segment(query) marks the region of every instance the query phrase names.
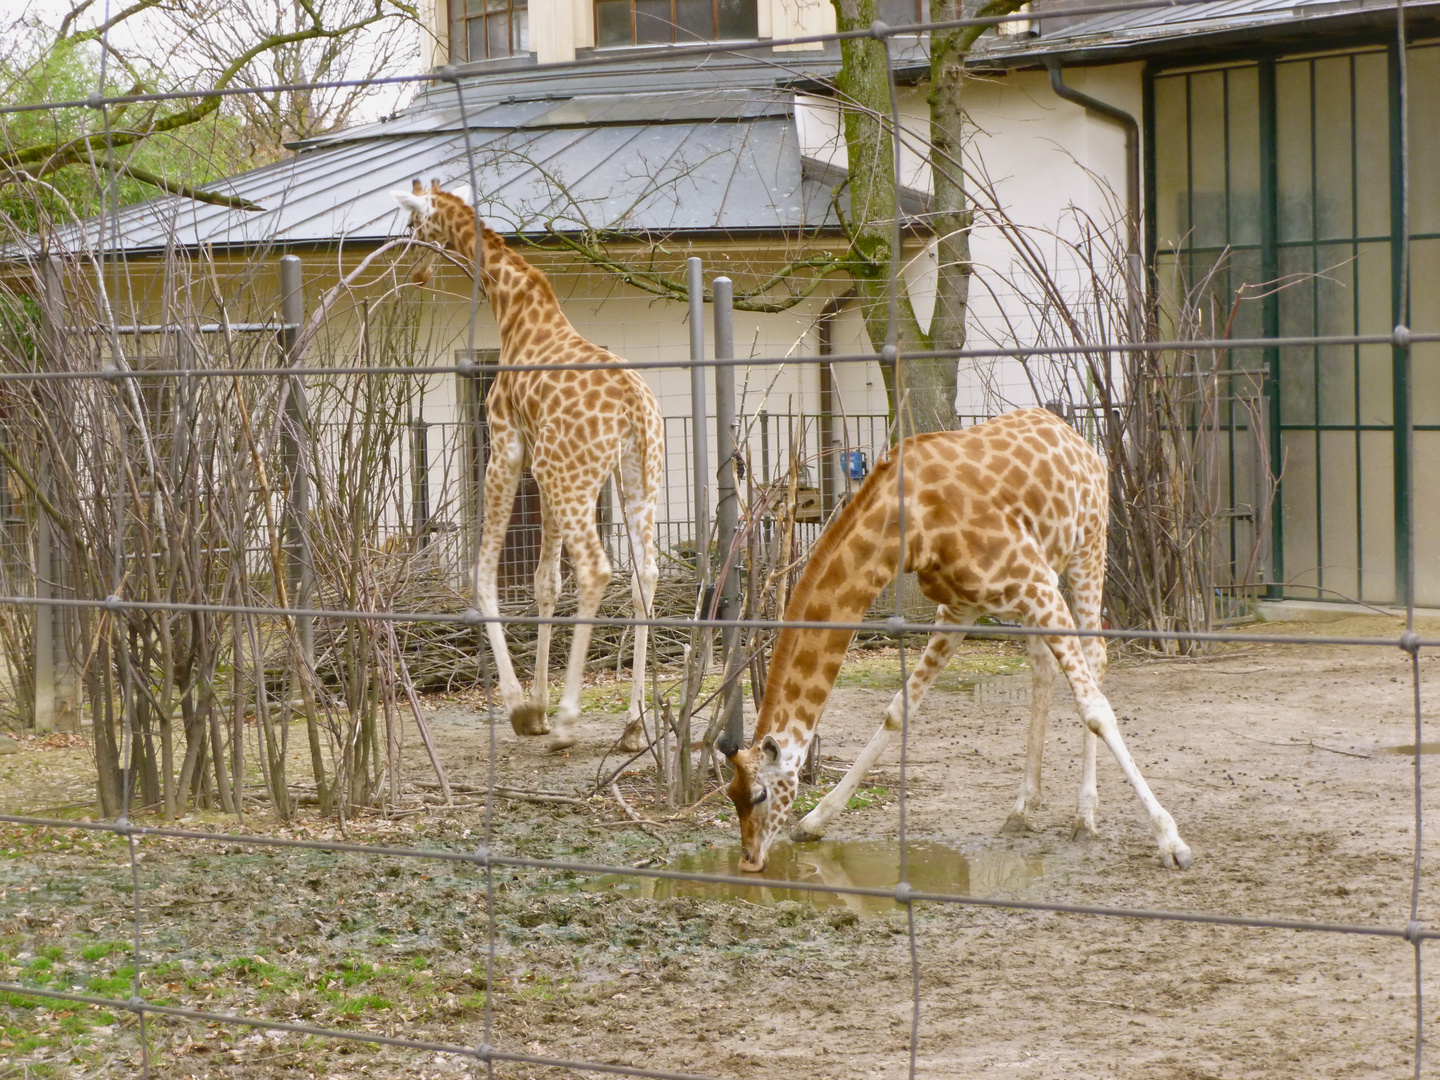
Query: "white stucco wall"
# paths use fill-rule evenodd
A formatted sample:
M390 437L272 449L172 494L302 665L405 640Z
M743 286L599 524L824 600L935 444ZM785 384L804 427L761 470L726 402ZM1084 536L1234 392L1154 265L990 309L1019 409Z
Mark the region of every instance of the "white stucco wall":
M971 291L969 345L976 347L1036 344L1033 302L1042 295L1030 270L997 222L1002 216L1015 224L1065 296L1082 306L1093 293L1089 274L1068 244L1083 236L1085 217L1103 229L1114 227L1124 207L1126 155L1122 128L1054 95L1047 72L1025 72L970 79L965 86L965 101L973 132L966 146L965 162L978 215L970 244L976 272ZM957 410L962 415L979 415L1001 408L1038 403L1023 368L1012 360L963 360ZM803 95L797 101L797 128L805 156L843 168L845 152L835 108L829 99ZM923 157L928 120L923 90L906 89L901 96L901 183L928 193L930 173ZM1140 117L1141 65L1066 71L1067 84ZM925 328L933 311L935 268L933 249L908 251L903 273L917 317ZM1120 274L1119 266L1103 265L1105 275Z

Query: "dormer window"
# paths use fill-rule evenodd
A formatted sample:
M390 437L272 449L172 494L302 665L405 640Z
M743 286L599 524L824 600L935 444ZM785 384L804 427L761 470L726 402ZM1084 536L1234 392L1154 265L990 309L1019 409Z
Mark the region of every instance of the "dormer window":
M460 63L476 62L528 55L530 51L528 19L528 0L450 0L451 18L451 49L453 62Z
M755 40L758 36L757 0L595 0L596 38L598 47L675 44L711 41Z

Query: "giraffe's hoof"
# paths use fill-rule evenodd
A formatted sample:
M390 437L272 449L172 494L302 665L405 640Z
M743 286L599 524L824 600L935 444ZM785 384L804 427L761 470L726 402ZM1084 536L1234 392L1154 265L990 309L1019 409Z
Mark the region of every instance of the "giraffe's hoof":
M622 752L629 753L636 753L645 748L646 744L644 728L642 722L638 719L630 721L625 729L619 742L619 747Z
M572 732L556 733L548 740L546 747L549 752L559 752L567 749L575 745L579 739Z
M793 826L789 834L790 840L795 843L803 843L816 841L822 838L822 834L818 832L806 828L803 821Z
M1019 811L1015 811L1010 814L1000 830L1001 835L1023 835L1035 830L1026 815Z
M1162 866L1167 869L1176 869L1183 870L1189 868L1193 860L1192 851L1181 841L1173 851L1162 850L1160 857Z
M1072 841L1097 839L1099 833L1093 822L1077 816L1071 824L1070 837Z
M519 735L532 736L547 734L551 729L544 708L528 702L514 708L509 715L514 732Z

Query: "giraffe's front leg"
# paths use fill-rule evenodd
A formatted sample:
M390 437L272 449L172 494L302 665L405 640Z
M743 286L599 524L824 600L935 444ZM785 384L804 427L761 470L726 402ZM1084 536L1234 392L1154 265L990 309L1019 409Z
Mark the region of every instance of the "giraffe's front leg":
M907 680L906 687L893 698L887 709L884 721L850 769L827 795L792 829L791 838L797 842L819 839L832 819L840 813L888 746L893 736L904 727L907 712L913 716L929 688L963 639L963 633L937 632L932 634L919 661ZM939 612L942 621L956 623L963 622L962 614L942 607Z

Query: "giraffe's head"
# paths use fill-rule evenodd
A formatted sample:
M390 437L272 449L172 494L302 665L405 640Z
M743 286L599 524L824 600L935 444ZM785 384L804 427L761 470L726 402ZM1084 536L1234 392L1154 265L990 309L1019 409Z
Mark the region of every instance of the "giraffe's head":
M437 179L433 180L428 191L417 178L413 183L411 192L395 191L391 193L396 202L409 213L408 225L412 239L444 246L455 233L456 228L463 229L467 220L473 225L472 197L468 185L461 184L454 192L443 192ZM411 272L411 280L418 284L427 284L432 276L436 253L432 250L423 250L417 258Z
M772 735L766 733L751 747L739 750L727 757L735 775L726 790L736 809L741 835L740 870L759 873L766 867L770 847L785 820L797 792L800 762L805 750L784 745Z

